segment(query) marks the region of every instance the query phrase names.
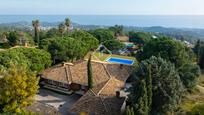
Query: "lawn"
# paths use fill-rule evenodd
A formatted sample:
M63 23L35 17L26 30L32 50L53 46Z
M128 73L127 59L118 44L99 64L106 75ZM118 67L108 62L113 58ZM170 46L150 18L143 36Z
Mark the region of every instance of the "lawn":
M183 100L183 101L180 106L181 110L186 112L190 112L191 111L197 106L201 104L204 104L204 72L202 72L202 74L199 79L198 82L199 80L199 82L195 91L191 94L187 94Z
M204 88L204 70L202 70L202 73L198 81L200 86L203 86Z

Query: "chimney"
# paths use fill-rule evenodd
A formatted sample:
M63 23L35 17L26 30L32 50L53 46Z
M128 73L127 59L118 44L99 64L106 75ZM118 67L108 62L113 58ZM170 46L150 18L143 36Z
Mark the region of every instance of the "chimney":
M62 67L65 67L66 63L64 62L62 62Z
M123 64L120 64L120 69L123 69Z
M119 98L120 98L120 91L116 91L116 97Z

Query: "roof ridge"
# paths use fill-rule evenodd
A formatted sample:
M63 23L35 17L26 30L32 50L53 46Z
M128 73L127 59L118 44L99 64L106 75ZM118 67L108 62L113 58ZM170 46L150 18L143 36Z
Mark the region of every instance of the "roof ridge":
M102 64L105 70L109 77L108 81L106 82L102 88L98 91L97 95L99 95L101 92L110 81L111 81L112 77L109 73L105 65L103 64Z
M69 76L67 70L67 66L65 66L65 70L66 78L69 85L70 80L69 82Z
M70 77L70 82L72 82L72 74L70 66L68 66Z
M98 96L101 92L107 85L112 79L112 76L105 84L98 92L97 94Z
M91 88L90 91L95 95L93 96L97 96L96 92L95 94L94 92Z
M103 101L102 97L99 96L99 98L101 101L101 102L103 105L105 109L106 113L110 113L107 108L104 102Z
M109 77L110 79L112 77L108 71L105 65L105 64L102 63L103 66L105 70Z

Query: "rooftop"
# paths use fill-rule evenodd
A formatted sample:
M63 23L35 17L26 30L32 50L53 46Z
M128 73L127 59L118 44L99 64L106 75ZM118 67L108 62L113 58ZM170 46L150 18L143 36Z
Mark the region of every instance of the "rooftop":
M49 105L41 103L36 101L37 102L35 102L31 105L26 108L28 110L36 113L40 115L60 115L57 110L53 107Z
M113 115L117 114L120 110L125 100L125 97L119 97L121 98L116 97L116 91L120 91L124 86L126 81L132 72L132 67L133 66L129 65L111 64L109 63L96 62L92 61L93 79L93 81L94 87L84 94L69 110L70 114L75 113L79 114L81 112L85 112L89 114L100 115L109 115L109 114ZM87 75L87 61L82 61L71 64L69 63L67 64L61 64L50 68L46 70L42 73L42 77L44 78L62 82L67 83L75 83L88 86L87 85L88 78Z
M40 74L42 74L42 78L48 79L65 83L69 84L71 83L75 83L87 86L88 85L87 66L87 61L83 60L75 63L66 63L57 65L47 69ZM131 66L127 65L114 64L99 62L92 61L93 79L94 86L98 86L106 82L112 77L113 77L121 81L126 81L129 76L129 74L132 70Z

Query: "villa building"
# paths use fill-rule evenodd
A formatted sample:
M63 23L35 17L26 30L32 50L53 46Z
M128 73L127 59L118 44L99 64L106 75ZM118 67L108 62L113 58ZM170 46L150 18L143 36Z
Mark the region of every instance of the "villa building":
M64 92L71 93L73 92L82 94L83 95L72 107L67 110L71 114L78 114L82 112L89 113L87 114L94 115L116 115L120 114L120 112L124 110L126 97L122 95L122 92L125 86L125 83L128 78L132 72L132 66L130 65L112 64L108 63L96 62L92 61L93 83L94 87L88 91L87 63L88 62L83 60L75 63L63 63L47 69L43 72L41 74L41 82L40 82L43 87L49 88Z

